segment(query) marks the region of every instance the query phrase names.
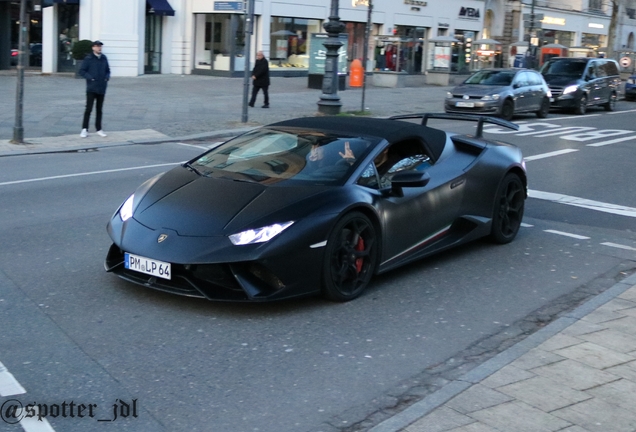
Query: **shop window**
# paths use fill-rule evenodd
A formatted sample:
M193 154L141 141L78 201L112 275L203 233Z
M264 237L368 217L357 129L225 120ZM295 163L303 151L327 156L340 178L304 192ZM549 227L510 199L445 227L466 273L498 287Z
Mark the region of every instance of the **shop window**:
M286 17L272 17L270 27L271 31L270 38L270 68L276 68L278 67L308 69L309 65L309 54L308 47L309 35L312 33L321 33L321 28L319 20Z

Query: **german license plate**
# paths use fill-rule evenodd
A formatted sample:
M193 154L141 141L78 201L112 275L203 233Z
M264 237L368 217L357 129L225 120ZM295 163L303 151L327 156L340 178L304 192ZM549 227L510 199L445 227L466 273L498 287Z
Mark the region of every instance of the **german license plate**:
M131 270L169 280L171 279L171 264L164 262L128 253L124 253L124 260L125 268Z
M456 106L459 107L473 108L475 106L473 102L463 102L459 101L461 102L456 102Z

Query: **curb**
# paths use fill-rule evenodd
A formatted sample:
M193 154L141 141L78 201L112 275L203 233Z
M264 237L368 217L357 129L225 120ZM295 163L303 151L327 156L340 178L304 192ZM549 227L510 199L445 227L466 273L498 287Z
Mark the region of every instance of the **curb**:
M399 432L417 420L425 416L475 384L479 383L526 353L557 334L606 303L615 298L636 284L636 273L635 273L566 314L502 352L431 394L397 414L387 419L370 429L369 432Z
M46 154L85 151L102 148L125 146L126 145L147 145L163 143L186 141L201 139L217 139L226 138L241 134L255 129L256 127L231 129L207 132L177 137L173 137L146 139L140 139L99 144L92 143L88 144L56 148L50 148L28 149L26 148L13 151L0 151L0 157L21 156L35 154ZM19 144L13 144L18 148Z

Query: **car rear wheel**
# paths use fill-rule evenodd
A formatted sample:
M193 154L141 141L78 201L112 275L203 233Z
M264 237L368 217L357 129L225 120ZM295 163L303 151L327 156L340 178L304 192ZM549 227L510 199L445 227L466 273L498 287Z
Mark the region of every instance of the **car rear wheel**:
M514 104L511 100L507 99L509 100L504 101L503 105L501 109L501 118L502 118L509 121L513 118L514 112Z
M336 301L349 301L359 296L367 286L375 270L377 260L378 246L376 231L371 221L363 213L353 212L346 215L338 221L331 233L328 240L324 264L323 293L326 298Z
M615 111L616 108L617 96L615 93L612 93L609 98L607 103L603 105L605 109L607 111Z
M582 95L578 102L578 103L574 110L575 114L582 115L586 113L587 109L587 97L586 95Z
M505 176L498 189L493 216L492 225L491 237L494 242L501 244L505 244L511 242L516 236L520 227L524 212L525 198L525 193L523 184L518 175L510 173Z
M536 112L537 117L540 118L545 118L548 116L550 108L550 101L548 98L544 98L541 104L541 105L540 109Z

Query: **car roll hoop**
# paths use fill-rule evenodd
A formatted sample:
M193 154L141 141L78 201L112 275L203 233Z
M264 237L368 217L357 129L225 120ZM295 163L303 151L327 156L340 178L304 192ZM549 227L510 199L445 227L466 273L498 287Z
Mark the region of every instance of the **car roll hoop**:
M390 120L400 120L422 118L421 126L427 126L428 119L445 119L450 120L473 121L477 121L477 129L475 137L478 138L483 138L483 123L489 123L494 124L514 130L518 130L519 126L516 124L506 120L489 116L470 115L462 114L438 113L418 113L412 114L400 115L389 117Z

